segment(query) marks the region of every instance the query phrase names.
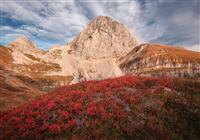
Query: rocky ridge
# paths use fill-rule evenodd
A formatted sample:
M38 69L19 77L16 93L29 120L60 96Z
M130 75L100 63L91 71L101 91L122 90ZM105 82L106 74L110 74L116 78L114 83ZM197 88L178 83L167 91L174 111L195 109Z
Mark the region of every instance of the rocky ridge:
M169 46L156 44L142 44L132 49L126 56L122 57L119 61L119 65L125 75L130 73L138 75L155 75L160 76L158 75L169 76L184 77L199 76L200 72L200 52L196 52L187 50L186 49Z

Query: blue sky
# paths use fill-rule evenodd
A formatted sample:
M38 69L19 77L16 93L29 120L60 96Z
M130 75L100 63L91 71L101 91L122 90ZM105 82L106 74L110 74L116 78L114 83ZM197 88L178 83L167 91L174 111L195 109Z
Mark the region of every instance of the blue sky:
M127 25L131 32L142 42L160 43L178 46L197 51L200 51L200 0L109 0L104 0L100 1L94 0L85 0L84 2L80 0L57 0L56 2L53 0L4 0L0 0L0 15L1 19L0 24L0 38L1 36L0 44L7 45L8 43L21 36L26 36L35 42L39 48L46 49L56 44L65 44L77 36L80 31L86 26L89 21L100 15L109 16Z

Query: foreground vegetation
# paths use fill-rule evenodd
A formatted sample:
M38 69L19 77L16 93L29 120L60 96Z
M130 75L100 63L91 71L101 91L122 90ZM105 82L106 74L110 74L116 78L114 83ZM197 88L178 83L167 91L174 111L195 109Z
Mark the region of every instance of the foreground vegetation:
M139 77L130 76L127 76L118 78L99 81L95 81L83 82L69 86L64 87L59 89L54 92L41 96L32 102L8 111L0 112L0 139L77 139L139 139L158 140L162 139L166 140L170 139L183 140L181 139L190 140L188 139L196 140L200 139L200 82L192 80L165 78Z

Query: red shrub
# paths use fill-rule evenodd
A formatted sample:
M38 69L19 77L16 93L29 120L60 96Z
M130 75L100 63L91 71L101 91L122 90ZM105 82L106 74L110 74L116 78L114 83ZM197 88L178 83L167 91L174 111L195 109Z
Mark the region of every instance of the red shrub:
M0 139L182 139L183 137L186 139L198 139L198 132L200 124L198 122L199 118L198 113L200 112L194 113L200 107L199 100L200 89L199 82L184 80L165 78L139 77L131 76L126 76L113 79L98 81L81 82L81 83L61 88L54 92L44 95L32 102L5 112L0 112Z

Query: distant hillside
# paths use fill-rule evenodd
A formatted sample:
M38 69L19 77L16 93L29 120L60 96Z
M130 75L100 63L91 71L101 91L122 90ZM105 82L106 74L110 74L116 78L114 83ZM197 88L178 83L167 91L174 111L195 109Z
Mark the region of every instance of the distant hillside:
M125 74L149 75L160 75L167 76L186 77L192 77L199 76L200 78L200 52L196 52L172 46L161 45L157 44L141 44L134 48L128 54L124 56L119 59L119 65L122 70Z

